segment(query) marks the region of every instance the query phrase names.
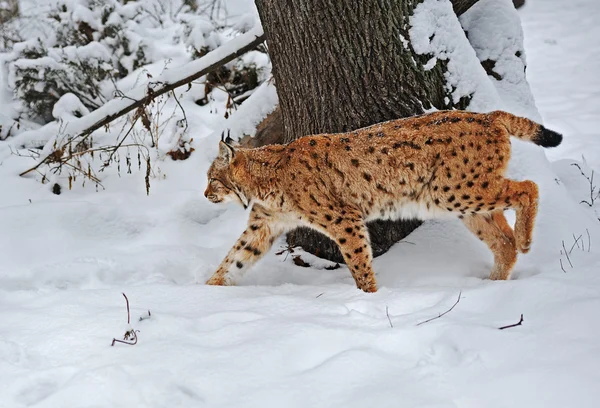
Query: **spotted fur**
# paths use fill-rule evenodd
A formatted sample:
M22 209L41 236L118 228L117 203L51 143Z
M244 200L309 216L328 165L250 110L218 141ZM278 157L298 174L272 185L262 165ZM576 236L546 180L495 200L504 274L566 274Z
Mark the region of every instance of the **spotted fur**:
M286 145L271 145L256 149L235 149L221 141L219 155L208 171L209 184L204 195L212 202L236 201L251 209L248 227L207 283L214 285L231 285L255 262L268 251L276 237L298 226L307 226L325 234L337 243L358 287L367 292L377 291L377 283L371 266L372 254L366 222L375 219L420 218L461 218L468 229L487 244L496 258L490 279L507 280L516 261L517 251L524 253L530 249L533 226L537 210L538 188L533 181L514 181L504 177L511 151L509 134L545 146L556 146L561 142L561 136L532 121L499 111L483 114L460 111L442 111L434 113L382 123L347 133L306 136ZM506 209L516 209L516 222L514 230L509 226L503 214Z

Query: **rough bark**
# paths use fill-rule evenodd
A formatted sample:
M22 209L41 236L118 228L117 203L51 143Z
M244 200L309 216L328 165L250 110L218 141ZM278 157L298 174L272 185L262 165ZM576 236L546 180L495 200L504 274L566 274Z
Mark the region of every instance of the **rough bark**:
M401 37L408 39L408 18L411 14L413 6L410 1L379 1L343 2L332 0L307 0L303 1L257 0L256 2L269 46L284 125L284 141L289 142L303 135L347 131L381 121L422 113L424 107L443 106L442 69L425 71L414 65L412 60L415 56L402 45Z
M451 0L452 5L453 9L457 16L459 16L465 12L476 3L477 3L478 0Z
M278 106L273 112L266 116L256 128L256 132L254 136L245 136L238 141L242 147L255 148L270 144L279 144L283 143L283 123L281 115L281 111Z
M425 107L449 108L453 106L444 105L443 76L443 63L426 72L422 67L428 58L413 53L408 42L408 20L416 3L410 0L367 0L359 2L328 0L255 0L267 39L279 98L279 105L283 122L283 141L288 142L304 135L347 131L379 122L422 113ZM391 245L407 235L420 225L420 220L408 221L380 221L368 224L374 255L379 255L387 251ZM342 258L335 244L324 236L306 228L299 228L288 235L288 242L324 258L340 262Z

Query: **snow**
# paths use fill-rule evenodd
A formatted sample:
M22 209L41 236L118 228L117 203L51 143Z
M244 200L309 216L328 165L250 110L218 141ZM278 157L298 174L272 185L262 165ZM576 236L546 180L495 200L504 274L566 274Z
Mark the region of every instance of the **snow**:
M254 136L257 126L267 115L273 111L278 103L278 97L273 81L267 81L260 85L248 99L245 103L240 106L232 115L230 120L222 119L219 129L225 130L226 129L232 139L238 140L245 135ZM215 133L221 134L219 130Z
M470 97L469 110L477 112L485 112L505 108L493 86L488 79L484 70L479 63L473 47L470 45L456 16L449 1L445 0L425 0L417 5L410 19L409 35L414 51L418 54L432 55L431 59L427 62L424 68L428 70L433 68L438 59L447 61L447 71L444 75L446 82L446 94L451 95L455 105L462 97Z
M85 107L77 97L77 96L71 93L66 93L68 94L63 95L54 106L52 113L53 117L65 121L69 120L73 120L77 117L76 113L82 116L89 114L89 110Z
M598 32L594 23L600 12L600 3L586 0L573 0L562 5L557 12L554 7L534 7L533 5L524 7L521 15L525 32L525 43L528 59L527 73L532 90L536 96L536 102L546 125L551 128L569 135L560 147L550 152L549 157L553 159L564 157L580 160L582 155L597 167L600 160L600 140L598 136L600 109L598 98L600 94L600 82L597 77L600 70L600 41L596 40ZM563 73L553 77L553 81L546 80L548 71ZM581 35L573 35L572 30L579 30ZM585 147L582 147L580 140L585 140ZM555 22L558 14L560 25ZM530 31L536 35L528 35Z
M600 328L595 324L600 303L600 242L599 203L592 208L581 202L589 197L589 184L574 164L574 158L586 175L600 168L600 156L594 144L600 129L598 80L592 74L600 71L600 54L593 38L600 37L600 9L594 0L529 0L521 13L528 64L527 77L547 127L564 132L565 147L544 151L554 160L549 164L540 148L517 140L509 174L517 178L535 178L543 193L531 254L520 256L512 281L494 282L485 279L491 267L491 254L458 222L428 222L373 262L381 289L375 295L356 291L348 269L324 270L332 264L300 252L276 254L285 248L283 240L234 287L210 287L203 285L244 227L247 214L242 208L211 205L202 195L207 167L216 153L220 130L230 128L235 135L246 133L277 104L272 83L263 84L228 120L223 120L222 100L197 108L188 94L179 89L195 151L187 161L157 160L150 196L146 196L143 170L120 176L111 167L102 176L106 189L96 193L93 185L64 188L61 195L51 194L52 185L16 175L34 161L11 154L17 143L34 143L41 133L0 142L0 407L191 407L335 407L517 407L596 407L599 398ZM131 328L138 329L138 345L109 344ZM122 291L130 298L132 322L128 326ZM316 267L300 268L292 263L297 254ZM417 324L447 311L457 300L461 299L450 313L422 325ZM147 67L156 80L163 65ZM517 323L523 313L523 325L503 330L498 327ZM482 70L465 89L476 89ZM440 5L435 14L444 21L446 6ZM123 82L132 85L138 80L132 76ZM47 125L42 135L58 130ZM497 86L484 89L502 95ZM138 322L150 309L152 317ZM65 184L64 175L53 180Z
M489 76L490 81L494 84L501 99L505 104L505 109L515 114L540 122L541 118L536 108L534 99L525 75L525 54L523 43L523 33L518 13L514 7L512 0L480 0L460 17L461 27L468 33L469 42L474 50L479 61L491 60L495 62L493 71L502 77L501 81Z

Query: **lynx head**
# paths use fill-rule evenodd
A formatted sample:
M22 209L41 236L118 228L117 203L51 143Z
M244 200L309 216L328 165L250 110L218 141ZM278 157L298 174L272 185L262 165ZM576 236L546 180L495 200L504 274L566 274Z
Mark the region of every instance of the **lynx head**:
M208 184L204 194L207 199L214 203L239 202L247 209L249 201L238 185L234 180L233 168L232 163L237 159L236 154L236 150L231 146L223 141L219 141L219 155L213 162L210 167L207 174L208 180Z

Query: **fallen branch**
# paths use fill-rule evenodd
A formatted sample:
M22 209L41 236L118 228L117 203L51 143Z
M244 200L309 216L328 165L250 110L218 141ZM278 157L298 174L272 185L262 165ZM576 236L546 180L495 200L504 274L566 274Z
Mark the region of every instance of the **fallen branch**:
M437 316L424 321L417 324L416 326L418 326L440 318L453 310L454 308L459 302L461 298L462 291L460 291L458 297L456 301L448 310L443 313L442 313Z
M522 315L521 313L519 322L514 324L509 325L498 328L499 330L503 330L505 329L514 327L522 325L523 321L524 321L523 317L523 313Z
M72 139L79 138L83 140L90 136L92 132L105 126L120 117L136 109L146 106L157 97L174 90L218 69L225 64L255 48L266 40L261 28L257 28L235 38L226 44L210 52L200 59L193 61L176 71L167 71L154 81L149 82L147 86L138 88L120 98L113 99L98 109L83 117L72 122L70 126L72 131L76 134ZM23 176L38 169L42 165L52 161L53 152L34 166L19 174Z

